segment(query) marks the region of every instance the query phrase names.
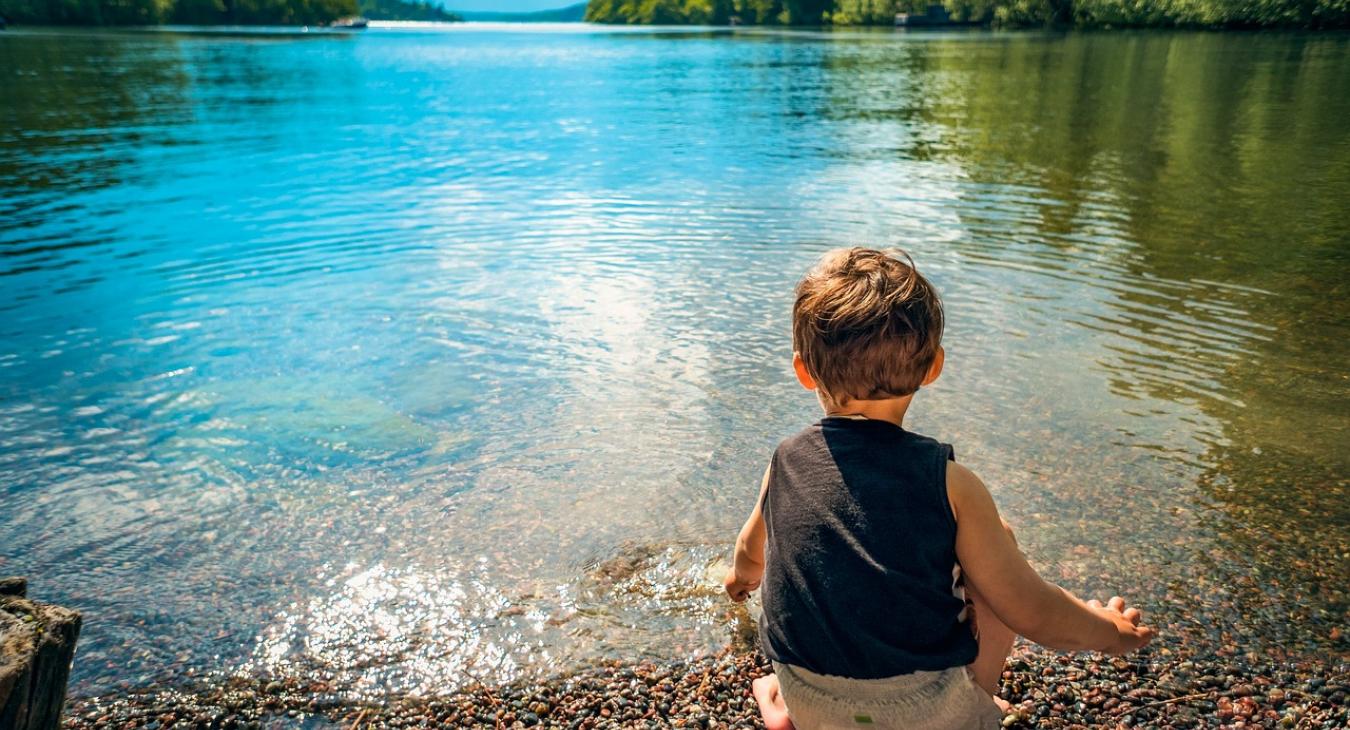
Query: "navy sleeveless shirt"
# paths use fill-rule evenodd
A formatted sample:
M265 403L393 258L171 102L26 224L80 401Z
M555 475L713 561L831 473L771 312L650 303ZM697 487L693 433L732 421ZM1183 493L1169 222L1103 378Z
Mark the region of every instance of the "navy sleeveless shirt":
M969 625L955 552L955 522L946 493L946 464L955 458L952 447L881 420L828 417L782 442L774 454L762 507L767 536L760 639L769 658L822 674L874 680L923 670L941 670L971 663L979 650Z

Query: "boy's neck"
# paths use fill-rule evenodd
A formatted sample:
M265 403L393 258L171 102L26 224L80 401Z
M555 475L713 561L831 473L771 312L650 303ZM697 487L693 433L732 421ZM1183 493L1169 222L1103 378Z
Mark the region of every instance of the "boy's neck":
M821 402L827 416L860 416L874 420L886 421L903 428L903 420L913 397L913 393L904 397L873 400L852 399L842 406L826 400L822 397Z

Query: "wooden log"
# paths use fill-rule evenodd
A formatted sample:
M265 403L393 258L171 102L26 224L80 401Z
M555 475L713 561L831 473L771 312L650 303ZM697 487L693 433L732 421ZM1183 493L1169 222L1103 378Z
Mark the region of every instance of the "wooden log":
M21 579L0 579L0 730L58 730L76 643L81 625L81 615L76 611L26 599L26 583Z

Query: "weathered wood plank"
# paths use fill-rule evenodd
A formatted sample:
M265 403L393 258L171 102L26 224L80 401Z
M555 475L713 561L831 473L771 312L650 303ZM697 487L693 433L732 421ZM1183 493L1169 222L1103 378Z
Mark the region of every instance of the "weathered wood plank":
M0 579L0 730L55 730L59 728L69 674L81 625L81 616L77 611L29 600L24 597L26 585L22 579Z

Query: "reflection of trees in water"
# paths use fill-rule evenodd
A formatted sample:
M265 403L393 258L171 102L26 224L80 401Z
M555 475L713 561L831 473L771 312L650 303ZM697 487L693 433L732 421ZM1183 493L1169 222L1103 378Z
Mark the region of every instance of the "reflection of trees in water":
M128 156L147 149L195 143L180 132L185 125L203 123L248 123L259 109L315 92L326 83L312 64L298 69L289 54L257 54L258 37L244 37L235 42L200 42L188 36L163 33L139 37L116 33L82 32L57 36L17 35L0 44L0 64L9 72L0 77L0 90L6 101L0 112L7 123L0 130L0 183L6 190L83 189L120 184ZM211 86L211 99L225 101L208 108L198 105L196 87ZM239 132L265 138L270 130L263 124Z
M858 148L902 159L928 161L948 151L946 138L934 134L935 124L933 100L947 95L944 76L934 72L936 43L891 43L882 38L883 43L841 44L827 56L830 101L821 112L824 116L841 121L861 123L860 133L868 136L864 143L849 150L852 155L860 152Z
M273 125L260 118L283 100L314 93L321 85L312 66L308 73L286 67L289 55L257 53L258 37L208 42L177 34L134 35L110 32L75 32L56 35L15 35L0 43L0 94L5 100L0 117L0 216L14 223L0 234L0 274L44 269L62 280L42 276L23 280L28 289L0 308L60 287L88 285L105 274L100 270L75 273L71 251L115 241L126 246L126 256L158 247L162 243L146 239L120 240L130 215L154 217L156 195L177 195L171 184L186 170L209 176L217 161L268 145L283 145L295 122L293 115ZM218 185L226 195L238 193L238 183L222 179Z
M1167 279L1197 278L1231 285L1206 287L1200 298L1179 302L1191 312L1198 305L1230 308L1198 317L1217 323L1219 338L1244 325L1256 335L1234 343L1234 354L1215 365L1214 386L1225 398L1196 398L1197 406L1224 426L1211 442L1199 486L1229 513L1219 532L1237 556L1237 589L1254 594L1284 592L1323 638L1350 608L1345 589L1350 582L1350 468L1350 430L1345 421L1350 365L1350 324L1345 313L1350 232L1345 192L1350 187L1350 150L1344 143L1344 119L1350 116L1350 44L1296 38L1262 53L1236 54L1211 37L1212 52L1173 66L1169 105L1177 111L1172 129L1162 135L1167 160L1149 186L1129 197L1142 203L1130 217L1133 238L1141 243L1140 273Z
M86 286L105 275L99 271L71 273L75 252L115 240L105 218L72 201L73 197L109 191L127 183L136 168L127 162L148 146L171 138L171 126L191 119L191 109L187 97L188 81L175 45L153 40L150 45L124 37L91 33L65 36L12 36L0 43L0 98L6 100L0 106L0 218L9 222L0 229L0 276L45 270L46 274L24 277L0 306L0 311L9 311L52 294Z
M0 95L6 99L2 113L6 123L0 129L0 187L11 193L0 200L0 212L9 216L20 202L13 193L66 188L90 189L118 184L126 156L139 147L168 135L164 127L191 119L191 111L186 95L188 81L175 45L152 40L153 50L147 53L146 43L112 35L90 33L55 37L17 35L0 44L0 66L8 71L0 78Z
M1109 354L1101 360L1114 393L1196 409L1218 426L1216 434L1197 429L1203 450L1197 484L1224 515L1200 525L1230 549L1199 557L1239 582L1234 588L1249 605L1282 595L1299 615L1274 615L1271 621L1294 620L1318 637L1345 616L1350 546L1350 453L1346 452L1350 324L1345 315L1350 232L1350 149L1344 142L1344 121L1350 114L1350 42L1332 35L1241 37L1185 34L1122 34L909 43L900 56L875 54L846 63L849 73L890 74L895 84L855 81L844 91L854 102L865 89L861 116L885 118L939 135L940 141L911 142L905 154L929 152L958 163L976 185L1026 188L1035 199L1020 216L974 204L961 208L972 247L1008 260L1029 261L1050 277L1067 269L1111 291L1105 313L1075 312L1076 324L1098 331Z

